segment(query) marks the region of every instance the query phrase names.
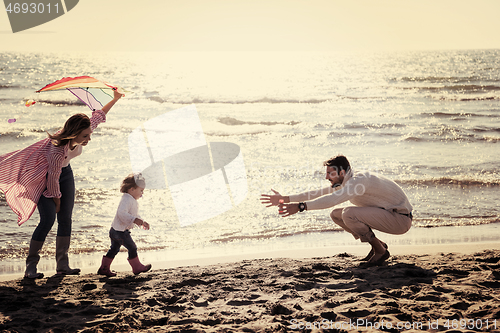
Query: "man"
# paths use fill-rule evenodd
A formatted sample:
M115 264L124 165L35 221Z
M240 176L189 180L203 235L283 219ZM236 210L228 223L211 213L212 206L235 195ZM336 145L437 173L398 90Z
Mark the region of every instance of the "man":
M410 229L412 221L412 206L402 189L394 182L382 176L367 172L353 172L346 157L339 155L325 162L326 170L326 179L330 181L333 186L322 189L289 196L283 196L273 190L274 195L262 194L261 201L266 207L279 206L279 214L284 217L308 210L316 210L329 208L349 200L354 206L334 209L330 215L333 221L362 242L368 242L372 248L369 254L363 260L368 261L367 266L378 266L383 264L390 256L387 245L376 237L372 229L378 230L386 233L399 235L405 233Z

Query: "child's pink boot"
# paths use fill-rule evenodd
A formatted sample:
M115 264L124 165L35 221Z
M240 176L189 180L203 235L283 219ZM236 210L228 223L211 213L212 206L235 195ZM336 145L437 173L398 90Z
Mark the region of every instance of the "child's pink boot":
M110 270L110 266L113 260L113 258L110 258L106 256L103 256L102 262L101 266L96 274L105 275L109 277L113 277L116 276L116 273L115 273Z
M151 264L143 265L139 260L138 256L134 257L136 258L128 259L128 260L133 270L133 273L137 275L138 274L142 272L146 272L150 270L152 266Z

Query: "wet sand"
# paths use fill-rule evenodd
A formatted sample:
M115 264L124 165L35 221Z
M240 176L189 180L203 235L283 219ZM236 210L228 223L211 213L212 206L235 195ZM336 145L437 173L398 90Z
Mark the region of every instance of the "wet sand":
M116 277L109 278L86 272L79 276L50 276L37 280L16 279L0 282L0 331L5 332L263 332L287 332L300 331L323 332L367 332L375 330L394 332L468 332L473 331L500 332L500 246L496 243L477 243L467 246L463 244L424 246L393 246L388 249L394 254L383 267L362 267L359 260L365 247L328 256L298 259L289 254L288 258L279 258L272 254L266 259L238 260L234 257L206 259L194 266L163 268L160 263L153 263L153 271L134 276L129 270L120 271Z

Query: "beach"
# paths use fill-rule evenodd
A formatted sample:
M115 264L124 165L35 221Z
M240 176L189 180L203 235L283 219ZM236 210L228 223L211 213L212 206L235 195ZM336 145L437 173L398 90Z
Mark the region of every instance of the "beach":
M240 202L218 215L188 226L181 225L180 217L187 209L176 204L182 200L172 188L156 189L146 187L144 195L139 201L141 215L151 226L151 231L134 230L134 237L140 252L155 251L200 251L203 255L218 256L217 251L208 254L213 246L263 247L286 239L291 247L306 234L313 236L302 242L328 246L329 233L342 231L331 220L327 211L315 211L281 220L276 209L264 207L259 200L260 195L275 190L286 196L326 187L324 161L338 154L347 156L354 170L375 172L395 181L406 193L414 209L413 228L498 224L499 161L495 152L499 141L498 101L500 97L500 50L467 50L441 52L331 53L245 52L68 54L20 53L0 52L0 63L5 63L0 88L0 155L27 147L58 130L72 114L92 112L67 91L34 93L44 86L63 77L87 75L103 79L131 91L114 106L104 123L99 125L81 156L71 161L76 183L76 199L73 214L71 250L75 253L101 254L109 248L108 232L121 196L119 189L121 180L132 171L133 145L129 146L130 135L137 127L181 109L195 107L207 144L239 145L245 171L247 192ZM16 217L0 192L0 262L15 262L28 250L30 238L39 221L38 212L19 228ZM55 251L53 239L44 245L44 254L52 256ZM25 107L26 100L36 100L36 105Z
M69 253L71 266L83 269L80 276L55 277L55 225L43 245L38 270L46 275L41 280L22 280L30 239L40 219L37 210L22 227L0 192L0 332L258 332L301 331L350 332L377 330L391 332L449 331L497 331L500 248L498 196L500 166L495 147L499 144L500 50L479 50L392 52L195 52L58 54L1 52L0 62L4 64L0 89L0 155L27 147L59 129L74 113L92 113L68 91L34 93L40 88L63 77L90 75L130 90L92 134L92 141L71 165L75 177L76 193ZM118 254L111 268L119 274L111 279L95 274L110 244L108 235L121 195L120 182L130 171L135 158L131 135L137 128L186 108L194 111L203 145L237 147L242 183L240 197L204 220L185 225L181 218L202 196L191 190L192 199L184 201L167 177L165 188L147 188L139 201L141 217L151 225L151 230L132 230L141 262L153 264L153 271L133 276L124 251ZM286 196L328 186L323 161L340 153L347 156L354 170L375 172L395 181L405 191L413 208L413 227L403 236L381 235L392 255L385 266L362 268L359 261L369 250L332 222L329 209L280 218L276 207L265 208L258 198L275 190ZM211 198L203 208L221 208ZM219 183L227 192L231 184L228 178ZM217 166L212 157L212 174L228 165ZM164 163L168 158L162 155L150 163ZM25 107L31 99L37 104Z
M155 262L150 272L134 275L129 271L120 271L116 277L108 278L84 271L82 275L61 277L49 274L38 280L17 279L0 282L0 331L5 332L267 332L366 332L375 331L398 332L500 332L500 313L498 309L500 281L500 248L497 243L433 245L396 245L389 248L393 254L385 266L364 268L360 260L366 247L349 247L346 252L338 252L340 248L306 251L260 254L261 259L239 260L236 256L201 260L177 267L163 268L161 263ZM315 253L337 253L327 256L308 257Z
M34 3L5 0L4 20L0 20L0 332L500 332L500 1L483 0L472 3L448 1L154 1L154 2L65 0ZM39 192L58 194L52 175L58 175L60 154L25 153L60 130L76 113L90 117L104 108L105 119L96 127L67 137L70 142L63 164L70 164L76 192L74 198L62 191L62 204L56 222L45 219L44 204L39 207ZM138 223L130 230L140 261L153 269L134 276L127 256L136 257L124 247L116 254L110 267L117 275L111 278L97 274L109 251L121 206L121 182L132 173L141 173L146 185L140 198L134 196L139 207L127 219ZM351 222L367 223L389 252L388 259L370 268L363 261L371 246L351 236ZM329 198L312 195L330 192L334 175L324 162L345 155L355 176ZM297 214L286 216L296 205L266 207L265 198L273 193L304 202ZM376 216L388 215L379 207L406 221L404 229ZM373 224L348 206L373 207ZM62 276L55 273L66 267L64 253L68 252L69 267L81 270L79 275ZM360 233L353 223L352 230L363 239L373 239L360 225ZM114 90L124 94L109 110ZM39 279L23 278L37 271L45 276ZM22 205L31 215L20 217ZM377 250L383 250L379 242L371 242ZM17 157L30 156L20 163Z

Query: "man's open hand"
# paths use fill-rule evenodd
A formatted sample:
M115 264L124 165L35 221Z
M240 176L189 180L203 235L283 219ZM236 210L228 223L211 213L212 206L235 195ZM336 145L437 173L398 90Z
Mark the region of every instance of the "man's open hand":
M271 189L274 193L274 195L262 194L260 199L262 204L266 205L266 207L274 206L278 206L280 204L284 203L284 197L280 195L281 194L273 189Z

